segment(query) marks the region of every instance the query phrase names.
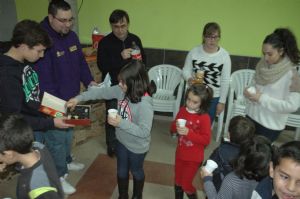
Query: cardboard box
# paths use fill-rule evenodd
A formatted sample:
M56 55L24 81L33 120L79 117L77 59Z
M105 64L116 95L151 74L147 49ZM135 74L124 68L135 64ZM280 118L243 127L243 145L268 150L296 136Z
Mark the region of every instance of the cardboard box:
M90 125L91 122L90 117L91 110L91 106L87 105L78 105L72 110L68 109L65 107L66 101L56 97L46 92L44 92L44 93L41 105L39 109L39 111L40 111L48 115L50 115L54 117L61 117L65 116L67 119L64 121L69 124L70 124L86 126L86 125Z
M66 123L71 124L84 126L92 124L91 123L90 116L91 110L91 106L89 105L78 105L72 110L68 108L66 114L67 120L65 120Z

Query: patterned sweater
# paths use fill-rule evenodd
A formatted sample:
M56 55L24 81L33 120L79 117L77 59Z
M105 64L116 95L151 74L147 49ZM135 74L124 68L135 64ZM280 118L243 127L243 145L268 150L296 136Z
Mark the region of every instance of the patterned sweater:
M216 53L209 53L205 52L202 44L192 49L188 54L186 58L185 63L183 70L183 76L186 81L190 78L193 77L197 70L204 70L204 83L213 89L214 93L214 97L220 97L219 103L225 103L229 87L230 76L231 72L231 62L229 54L226 50L221 47Z

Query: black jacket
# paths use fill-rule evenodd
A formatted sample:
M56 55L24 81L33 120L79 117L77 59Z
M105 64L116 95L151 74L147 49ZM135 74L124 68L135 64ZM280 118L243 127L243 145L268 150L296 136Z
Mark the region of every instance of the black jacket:
M220 188L223 180L226 175L232 171L233 171L232 163L238 156L240 149L239 145L229 142L222 140L222 141L219 147L217 147L211 155L209 159L213 160L218 164L218 168L214 170L213 175L213 182L217 190L217 192Z
M0 113L21 113L34 130L46 130L54 128L54 123L53 118L48 118L43 114L38 111L40 105L39 92L39 85L38 78L37 74L28 63L22 63L8 56L4 55L0 55Z
M139 48L140 48L142 57L143 63L146 63L146 58L143 47L141 41L139 37L129 32L127 38L123 41L119 39L112 33L111 33L106 36L99 42L97 56L97 64L99 68L102 73L102 78L104 79L106 74L109 73L111 77L112 81L112 85L114 85L118 84L118 75L122 67L124 66L132 60L128 59L124 60L121 55L121 53L124 49L131 48L132 46L132 42L134 41Z

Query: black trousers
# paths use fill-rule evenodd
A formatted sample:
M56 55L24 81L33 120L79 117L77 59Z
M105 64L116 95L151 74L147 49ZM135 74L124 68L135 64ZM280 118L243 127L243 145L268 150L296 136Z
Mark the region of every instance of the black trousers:
M107 123L107 119L105 123L106 137L106 143L108 148L115 148L116 146L116 140L115 131L115 127ZM113 100L107 100L105 101L106 105L106 119L108 114L108 112L107 111L112 108L117 109L117 102L119 102L115 99L111 99Z

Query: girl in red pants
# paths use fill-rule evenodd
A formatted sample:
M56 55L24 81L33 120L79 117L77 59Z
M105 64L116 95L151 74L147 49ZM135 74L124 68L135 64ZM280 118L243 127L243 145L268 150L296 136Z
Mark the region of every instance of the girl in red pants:
M181 107L175 119L171 125L171 133L178 134L178 141L175 160L175 199L183 199L183 193L185 192L189 199L197 199L196 190L192 184L193 179L198 169L204 158L204 148L209 144L211 135L211 123L208 111L213 94L212 89L203 84L193 84L187 89L185 100L185 106ZM178 120L179 119L187 120L185 126L180 126Z

